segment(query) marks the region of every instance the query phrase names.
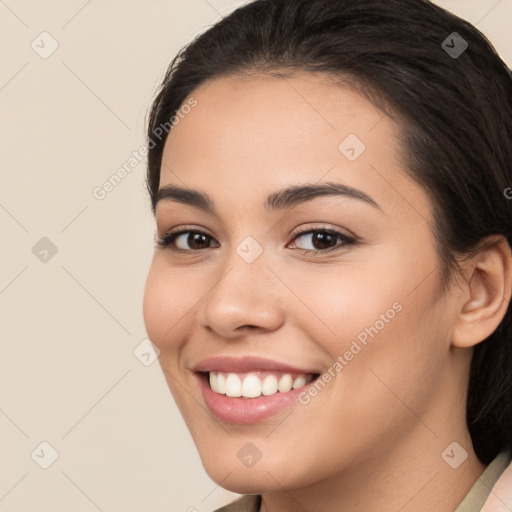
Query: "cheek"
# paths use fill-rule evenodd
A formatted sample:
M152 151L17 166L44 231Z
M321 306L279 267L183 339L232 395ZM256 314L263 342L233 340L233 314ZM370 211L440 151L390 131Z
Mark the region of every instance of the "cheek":
M435 382L443 370L449 346L449 315L445 304L438 295L436 286L437 272L425 278L435 266L435 253L430 254L425 264L418 265L418 259L405 259L405 249L381 250L379 260L366 267L348 264L337 267L327 265L301 277L294 290L304 304L294 301L296 313L293 317L300 320L299 328L324 349L332 359L331 371L334 375L331 388L343 401L345 407L371 418L373 409L384 404L390 408L401 407L396 395L410 403L420 403L425 399L429 383Z
M401 303L409 290L406 280L402 279L402 275L407 275L407 268L393 275L392 279L388 279L389 274L385 267L378 264L362 265L355 261L340 265L317 266L308 272L300 272L295 277L294 292L299 300L290 300L294 310L293 320L300 319L302 328L309 333L311 339L320 344L334 357L348 350L353 339L360 335L360 339L364 341L366 331L376 324L378 330L388 329L389 324L395 322L402 308Z
M146 330L151 341L164 353L170 350L179 350L180 340L184 338L185 327L190 320L186 313L191 308L187 304L187 288L182 285L179 278L179 272L171 272L155 257L153 261L146 280L143 302L143 314Z

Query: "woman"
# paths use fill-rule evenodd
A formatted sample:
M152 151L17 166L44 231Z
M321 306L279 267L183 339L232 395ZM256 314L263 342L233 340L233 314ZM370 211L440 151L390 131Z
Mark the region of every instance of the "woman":
M510 300L512 291L512 83L509 70L484 36L469 24L425 0L256 0L234 11L192 42L171 64L152 107L148 129L148 187L156 219L158 240L145 289L144 316L149 337L160 349L160 364L209 476L222 487L245 496L221 511L293 512L298 511L503 511L512 509L512 329Z

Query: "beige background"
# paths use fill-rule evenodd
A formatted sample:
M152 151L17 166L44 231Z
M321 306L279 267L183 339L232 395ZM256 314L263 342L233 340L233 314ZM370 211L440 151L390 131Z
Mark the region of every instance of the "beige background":
M144 144L144 119L153 94L172 56L198 33L243 2L231 0L116 0L58 0L44 1L0 0L0 118L3 124L0 140L0 223L2 242L0 273L0 512L53 512L210 511L237 496L219 488L204 472L193 444L169 392L157 362L148 366L144 345L135 350L146 337L142 315L142 292L152 253L153 223L144 183L145 161L140 163L101 201L92 194ZM437 3L478 25L510 65L512 61L511 39L512 0L444 0ZM45 244L33 247L45 236L58 248L54 256ZM52 462L52 448L40 444L47 441L59 456L46 470L40 466ZM56 43L59 48L45 59L31 47L32 42L39 53L49 52Z

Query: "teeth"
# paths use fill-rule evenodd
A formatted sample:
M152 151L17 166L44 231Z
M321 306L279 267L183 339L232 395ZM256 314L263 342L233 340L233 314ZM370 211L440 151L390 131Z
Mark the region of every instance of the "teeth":
M218 383L217 385L218 378L216 373L210 372L209 375L209 381L211 389L217 392L218 392Z
M262 386L262 394L268 396L276 393L278 389L278 382L276 376L272 375L268 375L263 381Z
M243 381L241 395L248 398L252 398L259 397L262 392L262 384L259 378L254 374L248 374Z
M231 397L239 397L243 394L241 392L242 390L242 384L240 378L235 373L230 373L226 379L226 396Z
M296 378L295 379L293 382L293 389L296 389L301 387L305 385L306 383L306 377L304 376L300 376Z
M288 373L276 375L272 374L266 375L262 381L256 373L243 374L241 378L237 373L209 372L209 381L211 389L216 393L223 394L229 397L235 397L256 398L262 395L267 396L275 394L278 392L285 393L291 390L300 388L313 379L311 374L303 374L293 377Z
M220 373L218 373L217 376L217 383L218 392L224 394L226 393L226 378L224 374Z
M291 390L293 385L293 380L290 374L284 374L279 381L278 386L279 393L280 392L287 392Z

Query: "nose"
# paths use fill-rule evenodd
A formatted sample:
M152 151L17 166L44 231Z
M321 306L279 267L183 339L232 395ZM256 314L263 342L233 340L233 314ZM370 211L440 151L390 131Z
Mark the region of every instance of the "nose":
M233 250L233 255L215 277L210 290L203 301L197 314L206 328L227 339L233 339L243 336L248 333L267 332L279 329L284 320L283 301L281 295L283 291L282 286L266 265L263 254L255 262L247 263Z

